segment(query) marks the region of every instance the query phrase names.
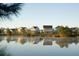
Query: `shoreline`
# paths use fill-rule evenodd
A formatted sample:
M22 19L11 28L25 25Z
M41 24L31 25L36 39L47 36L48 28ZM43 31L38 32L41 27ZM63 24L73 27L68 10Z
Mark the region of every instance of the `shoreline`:
M73 37L79 37L79 36L57 36L59 37L53 36L44 36L36 35L32 36L24 35L0 35L1 36L8 36L6 37L14 36L18 36L29 37L35 37L46 38L62 38Z

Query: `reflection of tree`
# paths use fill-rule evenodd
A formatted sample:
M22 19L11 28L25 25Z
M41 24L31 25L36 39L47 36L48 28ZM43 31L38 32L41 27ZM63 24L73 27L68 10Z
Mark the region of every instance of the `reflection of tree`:
M68 48L68 42L63 40L62 41L56 42L61 48L65 47Z
M0 43L3 39L3 36L0 36Z
M11 37L12 36L6 36L6 40L8 44L12 39L11 38Z
M1 47L0 45L0 56L9 56L11 55L7 52L7 48L5 46Z
M56 45L57 43L61 48L65 47L68 48L68 45L73 43L77 44L78 43L78 39L76 38L72 38L74 37L70 38L62 38L56 41Z
M26 41L33 44L37 44L43 40L44 40L43 45L52 45L53 41L55 41L57 45L59 45L62 49L64 47L68 48L69 45L73 43L75 44L79 43L79 38L77 37L71 37L57 38L44 38L36 37L32 37L18 36L0 36L0 40L2 43L2 40L6 40L7 42L8 43L12 41L15 41L21 44L25 44L26 42Z

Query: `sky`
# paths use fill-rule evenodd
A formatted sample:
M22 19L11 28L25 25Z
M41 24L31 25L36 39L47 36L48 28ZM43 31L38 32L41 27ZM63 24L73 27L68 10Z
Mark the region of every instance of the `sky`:
M53 25L51 26L55 27L59 25L67 26L72 27L79 27L79 3L27 3L22 6L22 10L21 10L19 15L17 16L19 17L13 16L12 17L10 22L10 20L6 20L5 22L5 20L1 20L0 23L0 27L6 27L10 28L21 27L25 27L29 28L33 26L39 26L37 27L42 28L44 24L45 25Z

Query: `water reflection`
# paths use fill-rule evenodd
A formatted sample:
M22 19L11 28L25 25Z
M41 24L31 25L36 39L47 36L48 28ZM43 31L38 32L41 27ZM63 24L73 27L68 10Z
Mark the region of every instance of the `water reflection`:
M79 41L79 37L69 37L59 38L55 38L41 37L37 36L39 37L33 37L19 36L0 36L0 55L13 55L11 54L16 55L56 55L56 54L60 55L59 53L62 53L61 55L65 54L63 55L67 55L70 53L68 52L73 52L73 54L75 54L79 55L78 50L79 50L78 47L79 43L78 45ZM69 48L71 44L72 48ZM1 48L1 47L5 47L6 48ZM10 54L7 53L8 51L9 53ZM61 52L63 51L64 53ZM68 49L65 49L66 48ZM13 52L14 51L16 52Z
M33 44L38 44L39 42L43 40L43 38L37 38L35 39Z
M21 36L17 38L16 42L21 43L19 44L23 44L26 43L26 39L22 36Z
M58 38L46 38L36 37L32 37L18 36L0 36L0 42L4 40L8 41L6 42L9 43L13 41L16 41L14 42L19 43L23 45L24 44L28 42L28 43L37 44L42 41L43 41L43 44L41 44L46 46L47 45L52 45L53 47L53 44L54 40L56 44L60 46L60 48L66 47L67 49L69 45L69 44L73 44L74 42L75 45L79 43L79 37L72 37Z
M77 37L73 38L71 37L67 37L69 38L62 38L58 40L56 40L56 44L58 44L61 48L65 47L68 48L69 44L75 43L73 44L78 44L79 40L78 42L79 39Z
M52 39L45 38L44 41L43 45L52 45Z
M8 53L7 50L7 46L8 45L4 44L5 43L0 41L0 56L8 56L12 55Z

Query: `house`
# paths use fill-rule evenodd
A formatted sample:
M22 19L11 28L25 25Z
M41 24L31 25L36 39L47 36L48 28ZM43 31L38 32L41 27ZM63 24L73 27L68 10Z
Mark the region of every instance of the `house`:
M34 27L30 28L31 32L31 34L35 35L39 35L40 31L39 27L37 26L32 26Z
M43 32L46 34L52 34L53 32L53 30L52 25L43 25Z
M30 29L31 31L40 32L39 27L35 26L34 26Z
M70 29L72 33L72 37L73 36L77 35L77 32L79 29L75 27L71 28Z

